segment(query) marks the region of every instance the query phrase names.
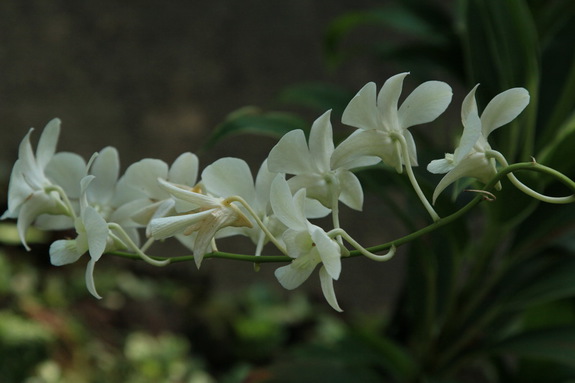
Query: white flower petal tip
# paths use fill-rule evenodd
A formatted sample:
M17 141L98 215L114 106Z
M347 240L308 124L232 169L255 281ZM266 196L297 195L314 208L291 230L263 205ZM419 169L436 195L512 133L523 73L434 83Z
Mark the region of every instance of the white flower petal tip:
M323 266L320 270L320 279L322 291L326 300L331 307L335 310L339 312L343 312L343 309L340 307L336 297L335 292L333 285L333 280Z
M95 286L94 278L93 274L96 261L92 258L88 263L86 270L86 274L85 276L87 289L94 297L98 299L102 299L102 298L98 293Z
M527 106L529 104L530 98L529 92L523 88L512 88L497 95L489 102L482 114L481 117L482 130L485 137L498 128L509 123L517 117Z

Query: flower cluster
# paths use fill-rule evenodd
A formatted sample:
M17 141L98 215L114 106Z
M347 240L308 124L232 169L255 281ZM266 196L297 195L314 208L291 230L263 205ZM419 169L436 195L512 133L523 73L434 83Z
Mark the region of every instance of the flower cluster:
M247 163L238 158L222 158L209 165L199 174L198 158L192 153L183 153L170 166L161 160L148 158L131 164L121 176L118 152L109 146L86 161L75 153L55 152L61 125L58 119L50 121L44 129L34 153L30 140L32 130L24 137L11 176L8 198L8 209L1 218L16 218L21 241L28 250L26 231L32 225L44 230L74 230L76 238L56 240L50 247L51 263L58 266L75 262L84 254L89 254L86 276L87 289L99 299L93 278L95 264L105 253L123 251L135 253L150 264L161 265L169 263L169 258L150 257L146 253L154 241L174 237L191 250L198 268L207 255L217 251L216 239L236 235L248 237L255 245L254 255L259 256L268 242L272 242L289 262L275 271L278 282L287 289L294 289L306 281L318 266L322 291L328 303L336 310L341 311L332 283L339 278L342 270L342 259L351 253L347 246L373 260L387 260L395 253L395 245L385 254L373 254L356 242L339 225L339 203L359 211L363 204L363 189L353 169L384 163L401 174L405 170L419 197L434 221L440 219L418 185L412 170L417 164L417 152L414 138L407 128L433 121L445 111L452 99L451 88L445 82L429 81L421 84L398 106L404 80L408 73L401 73L388 79L377 95L375 83L366 84L350 102L343 114L342 123L358 129L336 147L334 140L329 110L312 124L308 139L302 130L294 130L283 136L271 151L254 178ZM459 147L444 159L432 161L427 168L433 173L447 173L435 190L433 201L450 184L462 177L471 177L486 183L497 173L496 157L486 139L492 131L514 119L527 105L530 97L525 89L510 89L494 98L480 117L475 100L476 86L464 100L461 115L464 128ZM315 224L312 220L332 214L333 227L329 231Z

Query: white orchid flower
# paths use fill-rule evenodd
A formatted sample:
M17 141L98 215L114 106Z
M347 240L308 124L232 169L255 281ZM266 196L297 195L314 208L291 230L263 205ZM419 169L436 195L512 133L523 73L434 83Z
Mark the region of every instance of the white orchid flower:
M459 144L453 154L446 154L444 159L434 160L429 163L427 168L431 173L440 174L447 173L438 184L433 195L433 202L446 187L462 177L472 177L486 184L495 176L497 172L495 159L487 154L493 151L487 140L490 133L515 119L525 108L528 104L530 99L528 91L523 88L512 88L497 95L488 103L480 118L478 111L475 95L477 84L465 98L462 104L461 117L464 128ZM500 189L502 185L498 183L496 187Z
M404 101L398 109L398 103L404 79L409 73L400 73L388 79L376 97L376 84L372 82L365 85L348 104L342 116L342 122L347 125L360 128L339 145L334 154L334 161L342 166L360 156L378 156L388 165L394 167L400 174L403 166L417 165L417 158L415 142L408 128L417 125L431 122L444 112L451 101L452 93L450 86L444 82L436 81L428 81L418 86ZM407 153L401 152L407 149Z
M65 194L63 190L46 176L46 169L55 152L60 130L60 119L53 119L45 127L39 140L35 155L30 142L30 137L33 129L29 130L19 146L19 158L15 163L11 174L8 195L8 210L2 215L0 219L17 218L17 227L20 238L26 249L30 250L25 238L26 231L39 216L43 214L74 216L74 213L69 201L65 201Z
M243 235L249 237L256 246L255 254L260 255L264 246L269 240L273 241L284 232L286 228L274 215L270 205L270 191L272 182L277 174L269 171L267 160L262 163L254 181L248 164L242 159L227 157L218 160L206 167L202 173L202 184L209 195L222 198L237 198L241 203L240 208L252 222L252 227L226 227L218 233L218 238L234 235ZM306 213L307 217L317 218L326 216L330 211L315 200L307 199L306 204ZM281 250L284 246L278 242L278 246Z
M214 197L193 191L189 187L165 181L159 177L158 183L176 199L176 210L182 214L171 216L154 218L150 221L149 228L152 237L156 239L164 239L181 233L188 235L197 232L193 247L194 258L197 266L201 265L204 255L210 252L212 248L212 241L219 230L227 226L238 227L251 227L252 223L236 205L229 199Z
M227 227L220 231L218 238L236 235L248 236L256 246L255 254L260 256L264 245L271 239L254 219L258 218L274 238L283 233L286 227L274 217L269 203L271 184L276 174L269 172L266 160L261 166L254 180L248 164L242 159L227 157L218 160L206 167L202 173L202 183L208 194L221 198L240 197L250 208L252 212L245 212L252 222L252 227ZM242 211L246 208L240 207Z
M287 181L293 191L305 188L307 192L306 197L316 199L328 208L335 209L338 200L356 210L361 210L363 202L363 192L359 180L349 169L364 166L372 165L380 161L375 157L355 157L350 161L339 159L339 163L335 162L332 156L334 152L333 134L330 119L330 110L314 121L311 128L308 145L303 130L293 130L284 135L272 149L268 157L268 168L275 173L283 173L296 175Z
M170 167L162 160L146 158L130 165L118 182L120 194L119 198L123 203L119 210L125 211L134 222L141 226L146 227L153 218L166 216L174 212L175 201L167 190L158 184L158 178L178 184L185 185L191 188L195 186L197 179L199 162L197 156L188 152L180 155ZM145 234L150 235L148 227Z
M318 264L322 264L319 274L323 293L328 303L337 311L342 311L337 301L332 281L339 278L341 271L341 249L337 241L329 237L323 229L310 223L305 216L305 203L306 193L305 189L301 189L292 195L288 183L280 174L273 181L271 189L271 206L276 216L288 229L283 236L288 255L294 259L289 265L276 269L275 275L282 286L287 289L294 289L301 285L311 274Z
M87 197L89 186L93 186L94 176L90 174L81 180L80 213L74 223L77 234L77 238L70 240L58 240L52 243L50 247L50 253L51 263L56 266L59 266L76 262L84 253L89 252L90 256L86 271L86 284L89 291L94 297L100 299L101 297L96 290L93 275L95 264L101 257L104 252L119 249L125 249L127 246L116 237L112 236L105 218L102 215L95 207L89 205Z

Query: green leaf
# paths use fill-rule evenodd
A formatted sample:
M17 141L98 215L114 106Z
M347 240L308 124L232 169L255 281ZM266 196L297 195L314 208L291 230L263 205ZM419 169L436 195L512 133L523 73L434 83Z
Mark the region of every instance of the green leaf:
M573 16L575 16L575 3L571 0L556 0L552 1L544 0L530 0L529 4L532 11L540 38L542 48L546 48L556 37L560 30L572 22Z
M379 355L379 362L385 366L387 371L398 381L408 381L414 378L414 376L417 370L417 365L413 358L403 346L384 336L367 331L363 331L361 328L356 330L356 333L365 344L372 347Z
M206 143L204 148L209 148L225 137L238 134L253 134L270 136L279 138L291 130L298 129L306 130L309 126L308 122L293 114L281 112L264 112L255 107L244 107L234 112L228 116L225 121L218 125Z
M333 110L332 114L340 116L354 94L340 87L331 84L321 83L305 83L290 86L284 89L279 96L279 101L285 103L292 104L309 108L322 112L331 109Z
M506 306L511 309L519 309L560 299L575 296L575 259L560 257L551 264L545 259L531 262L527 265L522 266L509 272L509 274L518 274L523 275L523 281L516 288L515 293L507 292L508 297Z
M570 1L571 5L556 22L562 27L556 31L546 44L545 48L542 52L542 75L540 105L537 138L538 148L537 160L546 163L547 158L562 141L572 133L574 128L575 94L575 48L572 37L575 33L575 2ZM561 19L568 18L569 22L561 26Z
M441 8L423 2L418 4L395 4L366 11L353 12L347 13L335 19L330 25L326 33L325 42L325 48L328 64L333 67L339 64L346 56L341 47L344 39L354 30L363 27L376 26L417 39L421 43L436 46L449 45L451 23ZM369 40L359 44L355 44L353 50L356 54L359 46L368 51L371 50L373 41ZM406 42L402 42L395 46L399 47Z
M521 357L540 359L558 362L564 364L571 366L575 366L575 327L570 326L568 327L562 327L534 330L522 333L508 338L498 342L488 347L487 351L493 354L512 354Z
M555 135L549 145L546 146L541 152L537 158L538 161L563 173L569 176L573 176L575 173L575 156L573 156L573 147L575 147L575 110L560 128L555 131Z
M523 257L529 256L545 250L551 246L565 248L568 243L564 238L570 235L574 229L575 204L565 205L557 205L539 204L536 210L530 218L529 222L535 222L538 224L525 224L520 226L516 236L516 240L512 249L512 253L519 254ZM575 252L574 248L571 252Z

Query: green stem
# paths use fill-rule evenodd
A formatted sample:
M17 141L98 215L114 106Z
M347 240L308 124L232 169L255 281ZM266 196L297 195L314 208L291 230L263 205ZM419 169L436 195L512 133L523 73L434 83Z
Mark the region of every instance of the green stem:
M138 247L127 234L124 230L119 224L115 223L109 223L108 225L109 229L114 231L118 234L120 239L130 248L136 253L138 257L151 264L155 266L165 266L171 262L171 258L161 258L155 259L150 257L143 252Z
M389 260L396 254L396 248L393 244L387 253L382 255L375 254L369 251L362 246L351 237L344 229L338 228L339 229L334 229L326 234L331 238L336 237L345 239L349 243L357 250L360 254L365 256L372 260L380 262Z
M514 186L526 194L534 198L547 203L556 204L566 204L571 203L575 201L575 194L567 196L561 197L553 197L542 194L530 188L517 179L513 173L508 173L507 176ZM505 167L509 166L504 156L500 153L496 151L491 150L486 152L486 156L493 158Z
M397 247L410 242L422 236L432 232L457 220L461 217L466 214L485 198L479 193L477 196L460 209L450 215L444 217L427 226L412 233L386 243L371 247L365 248L368 252L375 253L389 249L393 246ZM522 170L529 170L551 175L575 192L575 182L556 170L534 162L524 162L510 165L500 170L494 177L482 190L489 191L493 189L500 179L512 172ZM206 254L205 258L219 258L252 262L259 263L284 262L291 262L293 259L287 256L276 255L274 256L260 256L220 252L213 252ZM171 263L192 260L192 256L185 257L148 257L157 260L171 260ZM111 254L129 258L141 258L133 254L122 252L111 252ZM354 250L350 252L349 258L364 255L358 250Z
M425 196L418 183L413 172L410 160L409 155L407 144L403 135L397 134L392 137L395 141L400 143L403 159L408 177L417 195L423 204L425 208L435 222L437 222L440 218L431 205Z
M226 201L231 202L235 201L240 203L252 216L258 225L280 252L287 256L287 252L284 247L267 228L263 223L256 213L246 201L242 197L238 196L233 196L226 199Z

